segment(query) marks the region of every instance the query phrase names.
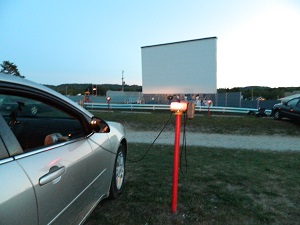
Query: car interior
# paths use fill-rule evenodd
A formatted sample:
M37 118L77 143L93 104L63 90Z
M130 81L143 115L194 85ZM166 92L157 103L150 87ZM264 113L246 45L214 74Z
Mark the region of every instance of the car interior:
M63 142L83 136L85 132L79 120L58 109L38 101L22 97L14 96L0 95L0 112L22 147L23 151L29 151L59 142Z

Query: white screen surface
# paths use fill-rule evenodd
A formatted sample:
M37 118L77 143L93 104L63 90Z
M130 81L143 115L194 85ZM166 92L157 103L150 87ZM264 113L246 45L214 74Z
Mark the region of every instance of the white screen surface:
M209 93L216 93L217 88L216 75L217 69L216 40L215 36L214 38L209 38L165 44L142 47L142 72L143 94L186 94Z

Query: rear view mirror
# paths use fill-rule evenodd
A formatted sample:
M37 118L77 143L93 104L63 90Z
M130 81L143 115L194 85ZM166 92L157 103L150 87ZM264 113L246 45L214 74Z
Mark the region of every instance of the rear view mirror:
M100 119L96 117L93 117L90 123L91 125L92 130L96 132L103 133L109 133L110 131L110 129L108 125L105 121Z

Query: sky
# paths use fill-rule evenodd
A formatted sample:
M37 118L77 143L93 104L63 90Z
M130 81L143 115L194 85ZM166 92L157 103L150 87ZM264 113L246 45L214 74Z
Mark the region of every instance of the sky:
M217 37L217 88L227 88L251 86L286 87L300 87L300 0L294 0L154 0L117 0L113 1L105 0L45 0L41 1L31 0L0 0L0 25L1 29L0 44L0 63L7 61L13 62L27 79L40 83L56 85L70 83L121 84L122 74L127 85L142 85L141 47L145 46L211 37Z

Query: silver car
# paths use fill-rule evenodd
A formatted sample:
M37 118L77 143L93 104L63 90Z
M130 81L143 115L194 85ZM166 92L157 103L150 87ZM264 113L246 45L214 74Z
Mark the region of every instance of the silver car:
M125 170L125 162L127 151L127 143L123 126L114 122L107 122L95 117L76 103L56 92L44 86L29 81L23 78L5 74L0 74L0 190L0 224L78 224L83 223L94 208L101 200L107 197L117 198L123 189Z

